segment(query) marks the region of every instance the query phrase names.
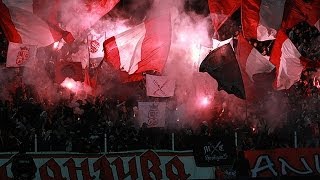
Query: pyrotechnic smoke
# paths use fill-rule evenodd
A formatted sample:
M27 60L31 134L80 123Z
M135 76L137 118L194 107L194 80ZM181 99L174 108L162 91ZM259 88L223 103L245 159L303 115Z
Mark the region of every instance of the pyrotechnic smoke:
M78 32L74 45L66 46L70 52L60 54L66 54L67 60L81 62L84 69L88 64L89 55L87 44L88 37L97 36L103 34L107 38L120 33L140 23L144 20L155 16L164 11L170 11L172 22L172 41L169 56L163 74L175 80L177 85L175 95L178 104L177 113L180 114L179 122L191 120L199 119L199 123L205 120L210 120L213 109L218 109L219 113L227 113L234 118L241 119L246 119L246 112L256 112L256 107L246 109L245 101L239 99L222 91L217 91L217 82L207 74L198 72L198 68L201 62L208 52L207 49L212 47L212 24L208 11L207 0L123 0L114 9L95 24L91 24L92 19L75 18L77 16L76 12L81 12L85 7L80 3L74 3L79 0L73 0L71 1L64 1L63 4L68 11L63 11L62 23L62 27L74 29ZM50 99L53 102L57 102L61 98L60 93L60 85L53 82L53 78L45 68L44 62L54 65L54 56L55 52L64 52L64 47L55 49L52 46L38 51L39 64L33 69L26 69L22 78L25 83L33 85L38 95L42 98ZM111 88L118 86L113 80L115 76L110 68L105 63L101 75L104 82L98 87L97 94L105 92ZM267 119L277 120L270 114L285 112L285 106L278 107L273 105L283 101L283 98L278 97L266 102L266 110L263 116ZM63 23L71 20L74 18L76 22L83 21L85 25L91 27L84 31L80 31L83 26L78 27L74 26L64 27ZM8 84L12 78L13 74L5 74L4 70L0 70L0 84ZM210 100L207 110L204 108L199 108L198 100L207 96ZM1 89L0 98L8 97L8 91ZM126 90L121 89L120 92L126 92Z

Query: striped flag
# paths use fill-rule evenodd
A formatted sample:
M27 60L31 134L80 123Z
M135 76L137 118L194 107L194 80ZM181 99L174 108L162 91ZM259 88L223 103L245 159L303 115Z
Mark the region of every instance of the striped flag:
M213 25L214 29L214 30L216 33L219 29L225 22L236 10L240 8L241 2L242 1L236 0L208 0L208 4Z
M41 1L37 0L26 0L22 1L16 0L4 0L0 2L0 23L3 30L8 40L11 42L27 44L36 45L39 47L50 45L54 42L60 40L63 36L66 42L74 41L72 35L68 32L61 29L58 24L57 15L57 8L59 1L57 0L48 1L48 0ZM47 14L43 13L47 11Z
M277 90L288 89L296 82L299 80L303 69L304 69L304 66L301 60L301 55L297 49L291 41L287 36L283 30L282 30L277 33L277 38L274 43L270 58L271 62L276 66L276 70L277 76L274 85Z
M239 64L252 82L253 82L253 77L255 74L264 73L270 73L275 67L269 60L269 56L264 56L256 49L241 35L239 35L238 38L237 52L238 60Z
M270 40L275 39L276 34L282 23L285 0L243 0L241 6L242 14L241 18L243 33L244 37L250 39L256 39L260 41Z
M155 71L161 73L166 63L171 43L171 19L169 14L165 14L156 18L146 21L139 25L122 33L112 37L108 39L104 42L104 60L117 70L123 71L122 72L123 81L132 81L141 80L143 77L143 72L150 71Z

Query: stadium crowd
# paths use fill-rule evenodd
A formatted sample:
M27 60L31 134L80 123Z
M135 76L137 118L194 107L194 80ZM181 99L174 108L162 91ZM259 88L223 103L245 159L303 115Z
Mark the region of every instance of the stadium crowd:
M17 151L21 142L27 142L30 151L34 151L35 136L37 137L38 151L99 152L104 151L104 142L106 137L108 152L124 151L142 149L171 149L171 134L175 132L175 150L192 150L195 135L203 135L216 137L233 136L237 131L238 139L238 148L243 150L254 149L268 149L280 147L294 147L294 136L296 131L298 147L319 147L319 133L320 113L317 109L320 105L320 87L316 69L308 68L302 73L300 81L294 84L288 91L271 91L269 98L274 94L280 93L288 97L287 105L289 110L285 113L286 121L280 126L272 129L266 120L260 117L262 112L257 111L247 113L245 122L237 120L236 117L230 117L227 112L222 114L218 111L212 112L211 120L198 123L196 127L191 123L183 123L183 119L177 122L174 110L167 111L167 124L172 123L164 128L148 128L145 124L140 127L137 123L136 117L137 101L142 100L155 100L148 97L134 97L124 100L120 100L113 97L101 96L78 100L71 95L69 99L65 99L52 105L45 102L41 102L33 96L33 87L25 84L21 80L21 73L16 71L16 78L12 80L16 86L11 94L12 100L0 99L0 152ZM287 33L298 48L300 52L311 60L316 61L320 59L319 33L302 22ZM262 42L251 40L251 44L257 48L263 55L269 55L272 41ZM2 32L0 32L0 41L1 51L0 55L1 67L5 69L6 52L8 44ZM240 26L235 23L233 29L235 36L239 31ZM263 109L264 98L257 103ZM306 46L310 40L314 41L311 46ZM165 99L164 101L172 101L172 99Z
M38 151L62 151L85 152L97 152L104 151L104 134L106 134L108 149L109 152L143 149L171 149L171 133L175 132L175 150L191 150L195 135L206 135L216 137L233 136L236 131L238 134L238 148L245 149L266 149L280 147L294 147L294 130L298 135L299 147L319 146L319 130L318 125L320 121L320 114L316 107L320 106L320 98L319 89L314 86L313 78L302 80L294 85L290 90L284 93L288 96L290 111L287 112L287 122L280 127L270 130L270 125L263 118L259 117L259 112L248 114L247 123L228 116L227 112L221 116L217 112L213 112L212 121L204 122L200 123L196 128L191 124L182 124L183 120L177 121L173 120L176 128L172 128L172 124L166 128L149 128L144 125L141 127L136 123L135 110L137 107L137 100L129 100L123 103L118 100L101 96L85 100L62 100L56 105L50 108L46 108L31 97L21 96L17 96L14 101L0 101L1 132L0 147L0 151L17 151L20 142L28 142L30 151L33 151L34 146L35 134L37 134L38 147ZM174 118L174 111L168 111L168 116L167 120L172 122L172 118ZM304 75L309 75L313 73L309 71L305 71ZM31 87L25 86L26 90Z

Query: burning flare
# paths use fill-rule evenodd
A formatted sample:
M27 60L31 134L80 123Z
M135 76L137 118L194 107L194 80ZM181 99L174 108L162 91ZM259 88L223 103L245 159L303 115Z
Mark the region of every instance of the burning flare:
M77 82L75 81L71 78L69 78L67 77L61 84L61 86L70 90L73 92L77 92L78 91Z

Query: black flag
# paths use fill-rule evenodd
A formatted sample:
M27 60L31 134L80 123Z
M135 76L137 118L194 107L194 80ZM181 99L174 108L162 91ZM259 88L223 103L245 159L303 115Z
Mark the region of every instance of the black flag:
M233 50L229 43L222 46L210 52L202 62L199 69L200 72L206 72L215 79L218 83L218 91L223 90L230 94L233 94L239 98L246 99L245 91L241 73L238 63Z
M56 62L55 67L55 82L60 84L61 83L68 77L71 78L76 81L83 81L82 67L81 62Z

